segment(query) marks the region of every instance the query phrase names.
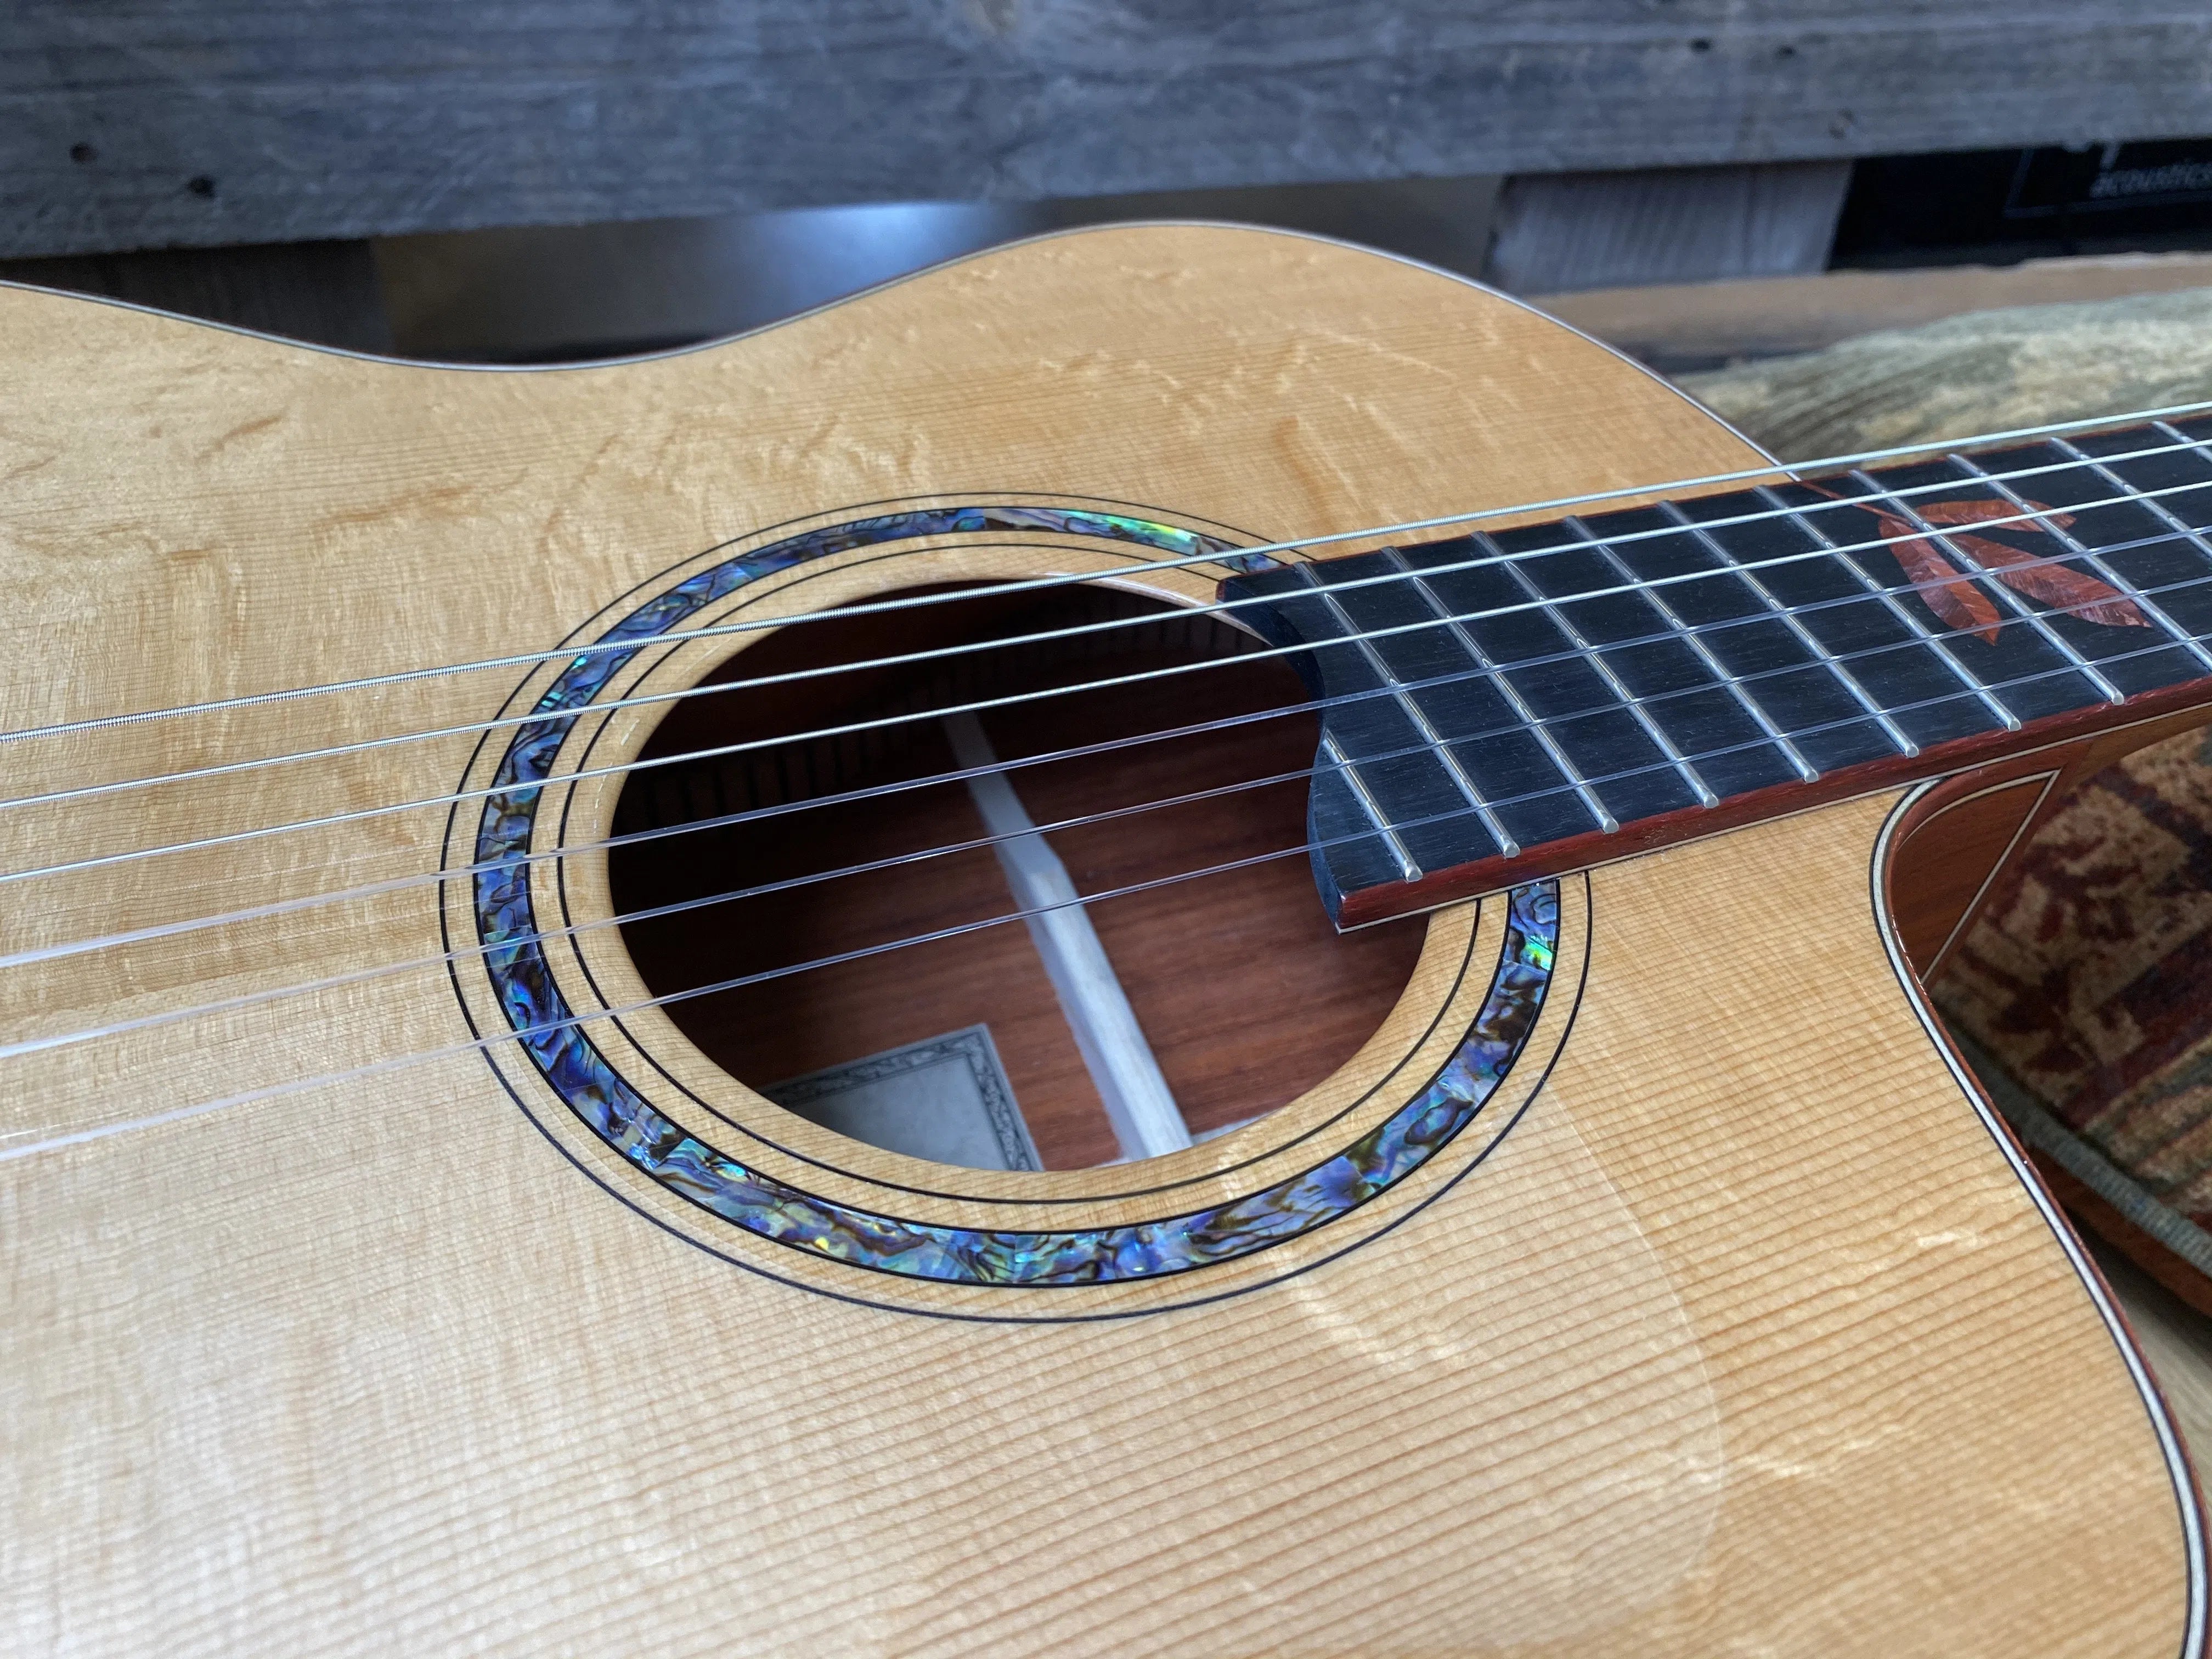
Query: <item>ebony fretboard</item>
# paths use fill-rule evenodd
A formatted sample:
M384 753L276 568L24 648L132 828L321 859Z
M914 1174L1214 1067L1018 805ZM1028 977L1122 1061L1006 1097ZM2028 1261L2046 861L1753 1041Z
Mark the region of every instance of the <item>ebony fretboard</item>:
M2198 683L2212 694L2212 418L2011 446L1298 564L1224 583L1239 617L1279 643L1310 646L1294 659L1326 708L1310 809L1316 877L1331 914L1347 925L1613 854L1615 836L1639 844L1733 823L1890 779L1936 775L2042 738L2065 716L2132 708ZM1985 521L2049 507L2041 524Z

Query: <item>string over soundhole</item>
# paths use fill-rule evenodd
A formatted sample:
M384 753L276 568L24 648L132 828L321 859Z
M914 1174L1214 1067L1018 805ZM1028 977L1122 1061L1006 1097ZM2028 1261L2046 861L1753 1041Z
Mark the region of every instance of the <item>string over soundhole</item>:
M1248 632L1143 595L1071 586L866 614L757 636L709 678L733 689L683 700L652 734L617 806L611 891L631 959L682 1030L720 1066L805 1117L891 1150L983 1168L1077 1168L1164 1152L1267 1113L1328 1076L1373 1033L1404 987L1422 941L1419 921L1340 936L1316 900L1304 848L1317 723L1298 678Z

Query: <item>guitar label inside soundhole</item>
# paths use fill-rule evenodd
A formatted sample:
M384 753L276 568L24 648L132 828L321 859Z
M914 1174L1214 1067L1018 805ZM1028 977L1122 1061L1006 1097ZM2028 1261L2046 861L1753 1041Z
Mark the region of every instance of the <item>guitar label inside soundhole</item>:
M979 1024L775 1084L762 1090L769 1098L823 1127L907 1156L971 1168L1039 1171L1043 1166L987 1026Z
M757 1087L866 1064L984 1026L1035 1149L1031 1165L885 1107L828 1126L889 1149L980 1167L1077 1169L1165 1151L1281 1106L1333 1073L1374 1033L1406 985L1422 943L1419 920L1340 936L1317 901L1304 842L1317 725L1297 677L1250 636L1215 619L1124 591L1073 586L876 612L758 635L709 678L732 689L675 702L646 746L617 809L616 836L702 824L616 847L609 865L615 907L627 950L655 997L743 977L743 987L670 1001L667 1014L720 1066Z

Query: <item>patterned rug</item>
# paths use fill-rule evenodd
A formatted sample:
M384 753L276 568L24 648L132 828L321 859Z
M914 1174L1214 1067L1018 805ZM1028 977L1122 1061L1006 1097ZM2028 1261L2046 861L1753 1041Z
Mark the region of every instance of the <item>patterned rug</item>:
M2154 1198L2201 1226L2212 1224L2212 734L2187 733L2138 752L2084 785L1999 877L1984 912L1929 988L1942 1012L2029 1093Z

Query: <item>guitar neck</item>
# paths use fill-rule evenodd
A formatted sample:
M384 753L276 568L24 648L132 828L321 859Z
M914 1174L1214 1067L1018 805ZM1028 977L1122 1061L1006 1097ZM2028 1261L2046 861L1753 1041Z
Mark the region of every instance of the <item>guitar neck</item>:
M2198 419L1969 451L1288 566L1224 584L1246 623L1289 646L1324 714L1311 810L1322 893L1339 923L1349 927L1902 781L1929 777L2212 701L2212 422Z

